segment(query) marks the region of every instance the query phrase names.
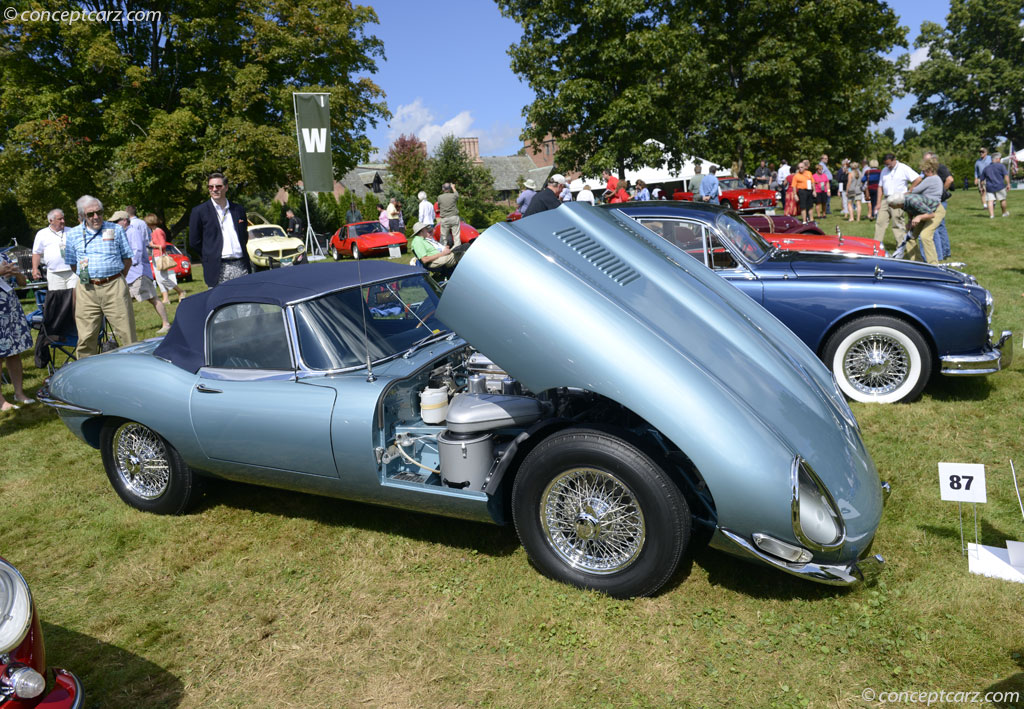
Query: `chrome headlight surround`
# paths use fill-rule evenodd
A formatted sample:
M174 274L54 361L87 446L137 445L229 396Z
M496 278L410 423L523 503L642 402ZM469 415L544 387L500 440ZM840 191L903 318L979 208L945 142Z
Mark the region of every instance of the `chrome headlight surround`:
M6 653L18 647L27 635L31 626L33 613L33 601L28 584L15 567L0 559L0 654Z
M297 246L296 253L299 254L304 253L306 249L306 247L304 243L301 244Z
M991 325L992 318L992 314L994 310L994 299L991 293L987 290L988 289L984 290L985 298L985 310L988 324Z
M795 456L791 470L792 498L792 521L794 533L801 543L812 550L826 552L839 549L845 541L845 523L831 494L807 462L799 456Z
M263 253L262 249L258 248L254 249L254 255L257 257L262 257Z

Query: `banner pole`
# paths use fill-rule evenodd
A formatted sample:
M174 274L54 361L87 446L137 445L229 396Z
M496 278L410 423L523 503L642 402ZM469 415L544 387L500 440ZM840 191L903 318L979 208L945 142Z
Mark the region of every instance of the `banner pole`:
M312 228L308 200L308 193L303 189L307 228L306 237L306 254L317 254L322 258L326 258L323 249L318 241Z

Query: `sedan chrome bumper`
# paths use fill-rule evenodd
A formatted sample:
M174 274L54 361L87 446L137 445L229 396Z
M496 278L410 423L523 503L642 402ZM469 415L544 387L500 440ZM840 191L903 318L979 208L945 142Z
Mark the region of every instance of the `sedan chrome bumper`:
M879 575L885 560L879 555L872 555L845 565L832 565L812 563L791 563L767 554L756 547L749 541L732 531L719 527L716 531L735 546L727 550L747 557L751 557L783 572L812 581L828 585L847 586L871 582Z
M1003 331L999 340L990 350L980 354L966 355L952 355L941 357L941 374L946 375L958 376L973 375L985 375L995 373L1010 366L1013 358L1013 348L1011 340L1012 331Z

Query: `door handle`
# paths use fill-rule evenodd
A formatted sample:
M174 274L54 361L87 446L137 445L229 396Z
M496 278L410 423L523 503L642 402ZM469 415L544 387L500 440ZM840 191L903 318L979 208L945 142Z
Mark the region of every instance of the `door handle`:
M222 390L210 387L203 383L199 383L196 387L196 390L202 393L223 393Z

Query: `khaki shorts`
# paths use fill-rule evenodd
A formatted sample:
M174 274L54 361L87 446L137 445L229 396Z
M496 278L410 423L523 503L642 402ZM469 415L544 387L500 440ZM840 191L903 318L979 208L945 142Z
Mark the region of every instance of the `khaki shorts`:
M996 192L986 192L985 195L986 201L992 202L997 201L1005 201L1007 197L1007 190L1003 189Z
M142 276L129 284L129 293L136 301L141 302L152 300L157 294L154 285L153 280L144 276Z

